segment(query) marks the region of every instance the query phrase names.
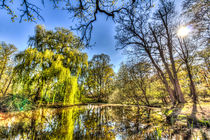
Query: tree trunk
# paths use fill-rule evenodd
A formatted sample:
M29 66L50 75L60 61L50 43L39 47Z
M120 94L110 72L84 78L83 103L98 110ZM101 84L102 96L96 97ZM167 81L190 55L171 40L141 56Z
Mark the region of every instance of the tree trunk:
M144 95L145 100L148 106L150 106L149 100L148 99L146 95L146 90L144 90L146 89L142 90Z
M178 78L177 73L175 66L175 63L173 55L172 47L171 42L168 46L170 58L171 63L172 67L173 74L174 80L174 89L178 96L178 102L181 103L185 103L184 97L182 92L181 89Z
M39 86L35 96L34 101L35 103L39 100L41 96L41 92L43 88L43 77L41 77L42 81L42 86L40 87L39 83L40 83L38 79L38 86Z
M179 41L182 53L184 62L185 62L186 67L189 79L190 79L190 95L193 96L193 101L196 105L197 101L197 98L195 85L194 83L192 74L191 69L189 63L189 51L188 46L185 41L183 37L183 46L181 41L178 37L178 41Z
M157 48L159 52L160 56L161 59L165 67L165 68L170 80L174 87L175 92L174 93L175 98L179 103L179 94L177 90L177 86L176 86L174 77L169 67L168 63L167 63L164 55L163 48L160 41L158 39L154 30L150 27L150 29L152 32L152 34L155 40L156 45L157 43ZM170 56L171 64L173 60L173 64L174 62L172 54ZM169 52L171 53L172 51L169 50L171 50L168 46Z
M38 100L40 96L40 87L39 87L36 93L36 95L34 99L35 104Z
M3 67L0 73L0 81L1 79L3 74L6 67L6 65L7 61L5 59L3 66Z
M5 96L12 82L13 78L13 76L11 77L6 89L5 90L3 94L3 96Z
M177 96L175 96L173 91L170 87L163 72L156 63L154 59L152 58L151 54L147 48L144 48L148 55L152 63L158 72L158 74L166 89L169 94L170 99L173 104L177 103L176 102L175 97Z
M178 97L178 102L181 103L185 103L184 97L182 92L181 89L177 75L177 71L176 70L174 58L173 53L172 37L172 33L169 29L168 19L168 15L170 15L170 13L162 14L160 10L159 12L160 18L164 26L166 32L167 46L169 54L170 61L171 63L173 75L174 81L174 89Z
M193 79L193 78L190 67L188 63L189 62L186 62L186 66L188 74L190 81L190 90L191 94L193 97L193 102L196 103L197 103L197 97L195 85Z

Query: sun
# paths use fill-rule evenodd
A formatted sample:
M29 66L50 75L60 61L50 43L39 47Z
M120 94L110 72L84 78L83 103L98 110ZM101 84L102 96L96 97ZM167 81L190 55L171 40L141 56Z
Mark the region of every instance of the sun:
M188 26L181 26L178 30L177 34L178 36L183 38L184 37L188 35L191 31L190 27Z

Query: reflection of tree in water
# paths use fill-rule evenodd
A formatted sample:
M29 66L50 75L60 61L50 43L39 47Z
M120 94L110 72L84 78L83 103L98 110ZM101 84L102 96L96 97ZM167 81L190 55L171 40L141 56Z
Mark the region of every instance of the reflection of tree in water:
M113 132L113 128L111 124L110 123L110 118L107 107L94 107L85 111L84 114L81 114L77 121L74 136L75 139L114 139L115 135Z
M30 113L21 113L20 115L22 116L17 116L13 118L18 121L13 124L10 125L10 124L3 126L0 127L0 138L13 139L17 138L18 139L53 139L51 138L60 139L64 139L68 138L71 139L73 138L74 128L74 124L75 120L78 115L78 113L76 112L82 111L77 108L73 108L66 110L61 110L43 109L35 111L31 111ZM12 120L7 120L10 121Z
M111 114L112 120L113 120L118 123L116 124L115 125L115 130L117 134L120 134L126 136L130 138L153 138L153 135L156 135L154 134L150 134L154 132L153 128L156 128L152 126L158 126L162 120L162 118L160 117L158 117L157 112L149 108L139 107L141 108L133 107L112 107L112 108L108 114Z
M159 110L145 107L125 106L124 107L120 106L91 106L87 107L74 107L62 109L42 109L34 111L25 112L18 113L12 117L11 117L0 123L0 139L4 138L7 139L42 139L46 140L51 139L92 139L114 139L118 138L123 139L147 139L172 138L183 136L183 138L187 138L185 134L189 131L183 131L183 127L187 128L187 125L184 126L177 123L179 121L178 116L181 108L175 108L169 116L173 117L177 121L172 124L166 122L169 118L167 115L167 117Z

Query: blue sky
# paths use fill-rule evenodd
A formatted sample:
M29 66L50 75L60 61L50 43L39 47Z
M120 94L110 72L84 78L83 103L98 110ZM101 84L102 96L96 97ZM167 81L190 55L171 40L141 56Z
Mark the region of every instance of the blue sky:
M34 29L36 25L37 24L41 24L45 26L48 30L52 30L56 27L64 27L68 29L71 26L75 24L70 17L70 15L65 11L60 10L51 8L53 7L52 3L47 2L49 3L45 3L45 7L39 4L42 9L41 14L44 18L45 21L37 21L37 23L29 22L25 22L19 23L19 21L18 20L13 23L8 15L6 11L0 10L0 41L5 41L6 43L10 43L15 45L20 51L26 49L27 47L27 43L29 36L35 35L34 34ZM94 54L97 54L104 53L109 55L111 59L111 63L114 64L114 71L117 72L119 68L121 62L126 60L126 56L122 55L122 52L118 50L117 52L115 49L115 41L114 37L115 33L115 25L111 19L106 20L108 18L104 15L99 13L97 20L94 24L94 27L92 35L92 43L97 43L93 47L85 50L88 54L90 60ZM180 4L182 0L176 0L176 5L180 5ZM179 9L180 11L180 7L176 7Z
M23 20L20 24L18 20L13 23L8 15L6 11L0 10L1 15L0 18L0 41L4 41L7 43L13 44L17 47L19 51L21 51L27 48L27 42L29 37L33 35L34 35L34 29L36 25L36 24L40 24L44 25L47 29L51 30L55 28L56 27L64 27L68 29L73 25L75 24L70 17L70 16L66 11L58 10L52 8L52 3L46 3L45 8L41 6L42 9L41 14L43 16L45 21L37 21L37 23L29 22L24 22ZM119 69L119 65L125 58L120 51L116 51L115 48L115 42L114 38L115 32L115 25L111 19L107 19L105 15L99 14L97 18L97 20L94 24L94 29L92 35L92 43L96 43L93 47L85 50L88 54L90 60L94 54L97 54L104 53L109 55L111 59L111 63L114 64L113 68L116 73Z

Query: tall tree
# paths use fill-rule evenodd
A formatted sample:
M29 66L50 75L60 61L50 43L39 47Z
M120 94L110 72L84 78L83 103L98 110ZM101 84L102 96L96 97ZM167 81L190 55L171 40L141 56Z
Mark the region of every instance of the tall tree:
M150 71L151 65L148 63L144 61L138 62L139 61L135 62L134 60L130 60L132 61L129 61L125 64L121 64L121 66L118 72L116 80L116 85L119 91L118 96L117 98L123 98L121 99L123 103L134 103L138 105L145 105L149 106L151 105L150 103L148 94L150 82ZM118 100L120 99L114 99L114 100Z
M111 99L113 100L121 103L132 103L139 104L141 98L138 95L136 89L136 85L135 87L133 83L132 85L132 81L130 76L129 75L129 70L127 65L123 63L121 63L121 65L117 74L116 79L115 86L116 84L116 86L119 90L119 92L117 92L117 95L115 95L115 99ZM116 94L116 93L115 93L112 94Z
M197 45L192 43L190 43L194 41L187 39L189 38L185 38L180 36L179 38L178 36L178 43L177 48L179 49L178 52L180 57L183 62L184 62L185 66L190 82L190 94L193 98L193 102L196 103L197 101L197 96L195 84L193 76L192 67L193 67L192 63L193 64L196 53L195 53L197 49Z
M151 106L150 105L150 104L147 93L148 93L149 81L149 77L150 79L149 75L151 66L146 62L140 61L142 62L140 62L136 64L131 65L129 69L129 72L132 79L132 81L137 88L141 91L143 96L139 98L143 98L140 100L143 101L145 105ZM142 100L144 99L145 101Z
M147 8L147 5L141 4L143 5L137 5L129 7L125 10L122 13L119 17L118 21L119 25L117 28L117 32L116 39L118 40L118 44L119 48L123 48L131 46L135 49L135 53L139 52L143 56L149 58L150 62L151 62L158 72L163 83L164 83L165 87L169 94L172 102L174 103L177 101L181 103L185 102L183 94L179 83L175 61L174 52L175 52L173 44L174 44L173 39L174 39L172 19L174 15L174 3L170 1L161 1L161 2L158 8L155 12ZM167 77L168 75L169 79L173 86L173 91L166 77ZM153 12L153 14L150 13Z
M80 42L78 37L74 36L69 30L62 28L56 28L55 31L48 31L41 25L36 26L35 35L29 38L29 42L30 46L24 51L18 54L16 57L18 61L18 65L16 67L17 72L19 75L19 80L25 85L26 89L30 94L35 95L34 100L36 102L42 98L48 98L53 100L56 99L62 100L65 103L75 103L78 95L78 79L81 73L81 69L87 66L87 55L82 52L83 47Z
M175 51L173 39L175 35L173 33L173 19L175 12L174 3L170 1L161 1L159 8L156 13L155 13L153 18L155 19L154 24L149 25L149 27L152 33L152 36L159 52L161 59L169 76L169 78L174 87L175 92L179 102L185 102L182 91L181 92L181 87L178 79L176 65L175 67L175 62L174 53ZM170 64L169 62L168 64L166 58L167 58L168 56ZM171 71L169 65L171 65ZM166 50L166 52L163 51ZM159 21L159 25L158 23Z
M182 14L184 19L184 23L185 29L189 29L191 33L186 36L180 36L178 40L179 44L179 48L180 52L179 55L184 62L185 64L189 79L190 79L190 87L191 95L193 95L193 100L196 104L197 100L197 95L194 80L193 82L192 65L193 58L195 58L196 51L200 50L200 52L202 52L201 50L207 50L206 54L208 54L208 49L209 39L209 28L210 24L209 19L209 1L207 0L197 1L199 0L184 0L182 7ZM205 63L207 59L204 59L204 63Z
M210 35L209 30L210 25L209 16L209 1L207 0L184 0L182 7L183 11L183 15L185 16L185 20L189 21L188 22L187 24L192 26L193 27L195 31L194 35L195 35L197 39L201 41L202 45L208 46L209 42Z
M14 77L13 73L13 69L14 65L13 62L13 58L14 54L16 51L17 50L15 46L11 44L7 44L4 42L3 41L0 45L0 84L1 82L0 87L1 92L4 96L6 94L11 84Z
M88 73L87 78L87 85L89 89L89 92L94 92L94 94L97 94L98 101L100 102L105 96L105 100L107 100L108 93L110 93L110 84L112 80L114 75L114 70L113 72L112 66L110 63L110 58L108 55L104 54L99 54L101 55L94 55L90 62L89 63Z

